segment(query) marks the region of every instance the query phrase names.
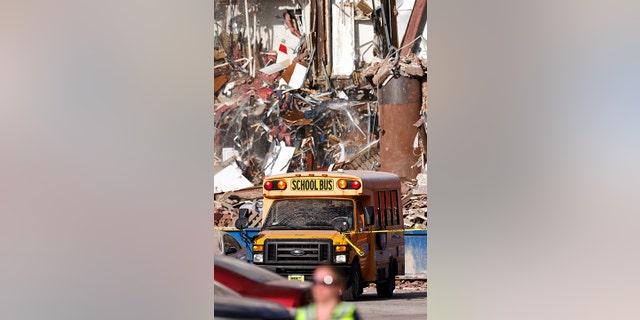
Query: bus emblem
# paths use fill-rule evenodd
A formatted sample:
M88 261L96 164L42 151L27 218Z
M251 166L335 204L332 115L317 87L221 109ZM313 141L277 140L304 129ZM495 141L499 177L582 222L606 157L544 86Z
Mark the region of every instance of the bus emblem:
M305 254L305 252L304 251L299 249L295 249L290 252L291 255L296 256L301 256Z

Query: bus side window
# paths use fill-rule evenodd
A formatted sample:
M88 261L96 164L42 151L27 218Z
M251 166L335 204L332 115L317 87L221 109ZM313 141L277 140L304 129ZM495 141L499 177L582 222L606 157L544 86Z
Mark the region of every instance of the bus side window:
M383 229L386 225L384 222L383 218L385 206L384 203L384 192L380 190L377 194L377 215L378 221L377 225L379 229Z
M365 220L366 212L361 202L360 201L356 201L356 212L358 213L356 221L357 228L362 228L363 224L366 225L366 222L361 220ZM359 215L362 215L363 219L361 219L360 220Z
M398 204L398 194L397 190L392 190L394 191L391 191L392 214L392 223L395 225L400 225L400 216L399 212L400 212Z
M392 208L391 194L390 190L385 192L386 202L385 210L386 216L385 214L386 222L386 226L393 225Z

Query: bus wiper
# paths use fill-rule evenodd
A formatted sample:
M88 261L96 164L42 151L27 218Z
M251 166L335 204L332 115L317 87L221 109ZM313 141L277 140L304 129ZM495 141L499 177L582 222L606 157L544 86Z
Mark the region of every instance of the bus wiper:
M273 230L288 230L297 229L297 227L288 225L277 225L273 226L267 226L266 229Z
M316 226L331 227L326 222L322 221L314 221L304 224L307 226Z

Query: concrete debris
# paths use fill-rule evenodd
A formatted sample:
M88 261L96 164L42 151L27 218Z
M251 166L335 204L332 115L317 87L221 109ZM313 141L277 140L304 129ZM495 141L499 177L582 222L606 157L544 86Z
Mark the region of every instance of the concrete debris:
M417 182L416 186L412 189L412 193L415 195L426 195L427 193L427 174L423 173L419 173L416 178Z
M408 291L427 291L428 284L427 280L396 280L396 289Z
M427 292L428 284L427 280L412 280L404 279L400 280L396 279L395 292ZM371 283L368 287L364 288L364 293L375 293L376 283Z
M399 57L391 56L364 69L360 74L364 77L371 77L373 85L384 85L384 82L390 78L396 76L421 78L426 76L427 72L427 65L426 61L411 53L410 55Z
M248 188L232 192L220 193L216 194L214 198L214 223L216 227L235 227L235 222L239 217L239 213L240 209L248 209L247 219L249 220L249 227L261 227L262 201L262 186Z
M403 212L404 222L404 226L408 229L410 228L427 229L427 198L426 177L426 173L420 173L415 181L405 181L402 186L403 192L401 199L402 204L404 208Z

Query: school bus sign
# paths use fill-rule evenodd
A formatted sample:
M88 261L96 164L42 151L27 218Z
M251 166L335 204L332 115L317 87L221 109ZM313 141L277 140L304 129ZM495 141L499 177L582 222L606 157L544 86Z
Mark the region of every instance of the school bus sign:
M291 191L333 191L334 187L334 179L291 179Z

